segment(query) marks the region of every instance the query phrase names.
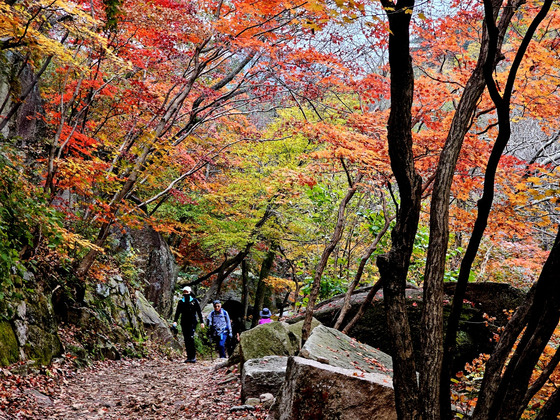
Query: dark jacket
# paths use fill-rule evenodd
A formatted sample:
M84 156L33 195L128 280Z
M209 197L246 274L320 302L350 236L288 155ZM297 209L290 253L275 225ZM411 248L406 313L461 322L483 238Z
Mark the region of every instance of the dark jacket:
M192 326L196 324L196 316L198 313L198 318L200 319L200 323L203 323L202 315L199 303L197 299L189 295L185 296L184 294L183 299L179 300L175 314L174 322L178 322L177 321L181 315L181 325Z

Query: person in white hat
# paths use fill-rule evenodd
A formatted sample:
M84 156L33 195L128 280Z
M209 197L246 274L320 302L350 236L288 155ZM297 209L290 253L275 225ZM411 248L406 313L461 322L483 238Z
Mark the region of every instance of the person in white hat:
M173 326L176 327L179 317L181 317L181 326L184 338L187 355L186 363L196 363L196 353L194 337L197 321L197 314L202 328L205 326L202 315L200 306L198 301L192 294L192 290L189 286L185 286L182 290L183 292L183 296L181 300L179 300L175 314Z

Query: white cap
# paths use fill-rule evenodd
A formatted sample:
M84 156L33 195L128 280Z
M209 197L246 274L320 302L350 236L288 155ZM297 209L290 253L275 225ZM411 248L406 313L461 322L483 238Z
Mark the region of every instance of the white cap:
M186 286L182 289L183 293L188 292L186 293L191 293L192 289L190 288L192 287Z

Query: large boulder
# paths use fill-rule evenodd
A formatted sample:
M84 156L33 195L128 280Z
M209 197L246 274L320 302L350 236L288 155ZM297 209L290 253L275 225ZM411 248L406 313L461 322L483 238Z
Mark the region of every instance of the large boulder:
M143 286L143 294L159 313L165 318L169 318L173 310L173 298L178 270L175 260L170 248L160 233L146 225L139 229L129 229L126 234L120 237L117 249L126 255L131 255L135 257L134 265L138 277L136 281Z
M297 337L297 341L300 346L302 339L302 330L304 322L304 320L300 321L289 325L288 330L292 333ZM310 335L316 327L323 324L319 321L316 318L312 318L311 328Z
M252 359L245 362L242 369L241 378L241 397L243 402L250 398L259 398L261 394L270 393L275 395L280 389L284 382L286 372L288 356L266 356L259 359Z
M322 325L314 328L312 333L304 345L299 354L302 357L335 366L347 369L356 369L363 372L378 373L392 377L392 360L390 356L368 345L360 343L337 330Z
M139 318L142 322L145 330L150 339L169 346L178 350L182 350L182 348L178 342L173 336L168 324L152 306L140 291L135 292L136 301L135 303Z
M481 353L491 353L495 342L492 338L497 329L505 324L507 320L504 310L514 309L523 301L524 293L506 284L490 283L473 283L468 285L459 327L458 338L458 348L454 369L461 370L466 362L470 362ZM387 330L383 299L383 291L380 290L361 318L348 333L349 336L389 354L391 353L391 343ZM420 338L421 331L419 327L421 318L423 290L410 288L406 290L407 310L415 350L421 349ZM322 323L327 326L332 327L336 321L341 308L344 296L340 295L320 304L314 312L314 316ZM367 288L356 291L352 296L351 305L346 321L352 319L359 309L369 290ZM446 320L449 315L454 287L454 283L448 283L445 289L447 293L444 302L444 316ZM485 313L492 317L496 317L495 321L491 323L485 322ZM302 318L295 318L290 322L297 322ZM420 361L420 353L415 355Z
M263 324L244 332L240 336L239 350L242 366L247 360L254 359L259 359L268 356L278 355L279 356L291 356L296 355L299 350L299 342L297 338L289 329L289 325L283 322L272 322L267 324Z
M288 361L286 379L268 418L272 420L325 419L355 420L357 419L392 420L397 418L394 402L394 393L392 385L392 379L388 376L375 373L366 373L356 370L345 369L298 357L290 357Z

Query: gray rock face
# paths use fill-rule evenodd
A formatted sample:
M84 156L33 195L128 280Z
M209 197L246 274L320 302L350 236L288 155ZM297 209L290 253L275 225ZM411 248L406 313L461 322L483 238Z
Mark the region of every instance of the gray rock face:
M177 349L178 350L183 350L179 344L174 338L167 323L151 305L140 291L135 291L136 302L135 300L138 315L144 326L145 330L151 339L158 341Z
M161 235L149 226L145 226L144 228L130 231L131 244L138 256L137 265L140 270L139 278L139 282L146 285L143 291L146 298L163 317L167 318L171 316L173 309L173 296L178 270L174 257L169 247Z
M44 114L44 109L38 85L35 85L10 122L4 129L1 134L7 137L16 137L18 150L26 150L29 159L33 155L38 156L42 149L42 139L45 134L45 122L36 116ZM29 64L23 65L21 56L10 52L4 52L0 57L0 98L5 98L10 93L1 115L5 116L14 104L14 98L18 98L20 93L28 89L34 78L34 72ZM16 68L21 68L21 71L12 71Z
M397 418L394 404L394 395L391 377L374 373L365 373L355 370L344 369L297 357L290 357L288 361L286 380L268 417L271 420L324 419L356 420L360 419L385 420L392 420Z
M241 397L243 402L250 398L259 398L261 395L269 393L275 395L280 389L285 379L288 356L267 356L260 359L252 359L245 362L243 366L241 377Z
M288 329L292 333L297 337L299 345L300 343L301 345L302 333L302 329L304 321L302 320L300 321L289 325ZM322 323L315 318L312 318L311 329L311 334L315 328L320 325Z
M347 369L356 369L364 372L375 373L392 376L392 360L390 356L370 346L358 342L335 329L327 327L321 325L315 328L309 338L300 352L300 356L308 359Z
M259 325L253 329L243 332L240 336L240 341L239 345L241 361L242 366L247 360L254 359L259 359L268 356L278 355L279 356L291 356L296 355L299 350L299 342L297 338L289 329L288 324L281 322L271 322L271 323Z
M84 300L91 308L98 308L101 316L112 319L118 326L131 332L134 336L139 337L143 335L143 327L139 321L137 310L127 287L122 278L118 275L111 278L105 283L95 285L95 293L87 289Z

